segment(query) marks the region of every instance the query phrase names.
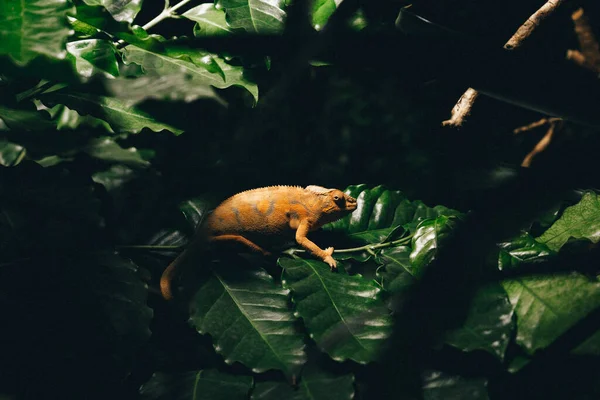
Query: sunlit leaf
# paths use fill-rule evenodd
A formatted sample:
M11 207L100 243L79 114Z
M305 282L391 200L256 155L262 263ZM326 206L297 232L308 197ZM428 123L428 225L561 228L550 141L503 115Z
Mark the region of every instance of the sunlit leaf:
M37 56L42 55L57 59L64 59L66 55L65 43L69 34L69 28L67 22L67 13L71 11L71 4L66 0L2 0L0 4L0 54L7 54L19 64L26 64Z
M502 284L508 295L517 315L517 334L516 341L532 355L536 350L546 347L568 329L593 310L600 306L600 282L594 281L578 273L566 275L533 276L503 281Z
M446 334L445 342L464 351L484 350L503 360L515 324L513 318L514 308L509 301L505 292L501 285L495 283L480 288L473 296L468 314L466 319L460 328L451 331Z
M313 260L280 258L279 263L284 270L283 279L284 286L292 291L292 296L298 315L302 318L311 337L321 349L328 353L334 359L340 361L350 359L360 363L366 363L376 359L383 344L391 331L391 319L388 311L379 296L380 288L372 281L367 280L358 275L349 276L342 267L335 273L331 272L329 266L322 262Z
M88 6L103 6L112 16L117 21L123 21L131 23L135 18L137 14L141 9L142 4L142 0L83 0Z
M288 305L288 291L275 285L271 277L263 270L238 269L233 266L228 266L213 274L198 290L191 303L190 322L200 333L211 335L216 351L222 355L227 363L239 362L256 372L260 372L272 369L282 370L289 376L297 374L306 360L302 336L294 328L295 319Z
M226 15L224 11L215 7L213 3L204 3L189 10L182 14L183 17L196 22L194 29L194 35L198 37L203 36L209 36L228 35L233 33L233 31L228 25L226 21Z
M440 216L434 219L422 221L418 226L416 231L413 236L412 241L412 251L410 255L410 261L413 268L419 269L430 264L435 257L436 253L441 241L450 234L456 223L455 218L447 216Z
M87 39L67 43L67 49L78 73L85 78L89 78L95 74L100 73L110 78L115 77L119 75L118 65L114 45L109 41L97 39Z
M148 128L156 132L164 130L168 130L177 135L182 133L182 130L156 120L150 115L134 107L128 105L117 99L109 97L76 92L62 91L43 95L41 99L45 102L63 104L77 111L82 114L88 114L106 121L115 131L120 132L138 133L144 128Z
M537 241L528 233L523 233L518 237L508 242L500 243L499 245L500 249L498 263L498 268L501 270L515 268L523 263L540 262L546 260L555 254L555 252L551 250L544 244Z
M570 238L581 239L587 239L594 243L600 242L600 200L597 194L589 192L585 194L579 203L566 209L561 217L546 231L539 237L536 240L548 246L551 250L558 251Z
M249 33L278 33L283 31L286 15L286 0L218 0L215 7L224 9L227 15L227 22L231 28L242 28Z
M465 399L474 400L489 400L487 389L487 380L482 378L467 378L457 375L452 375L436 371L426 371L423 375L423 400L461 400Z
M252 385L253 378L249 376L232 375L213 370L202 370L176 374L154 373L149 381L140 387L140 392L142 399L147 400L217 400L221 399L226 400L245 400Z

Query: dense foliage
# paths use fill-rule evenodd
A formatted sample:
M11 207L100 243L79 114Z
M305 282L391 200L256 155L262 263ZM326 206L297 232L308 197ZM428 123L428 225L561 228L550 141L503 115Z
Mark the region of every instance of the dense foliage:
M557 179L551 196L529 194L540 206L497 210L492 205L505 193L511 206L526 189L502 186L520 173L515 166L538 138L513 137L511 129L535 119L538 114L482 98L481 112L464 131L440 132L439 123L460 90L434 82L426 74L413 79L394 70L392 61L355 49L355 58L372 57L371 65L336 62L328 23L350 37L391 32L403 1L342 8L351 1L315 0L308 7L282 0L219 0L207 3L185 0L173 5L139 0L6 0L0 3L0 310L3 318L0 398L287 399L409 398L414 387L424 399L542 398L549 395L588 400L600 396L598 369L587 366L600 358L600 284L593 256L600 237L600 201L594 180ZM272 258L220 248L201 251L176 277L177 299L168 304L157 294L158 280L165 267L189 242L198 223L219 200L236 191L272 184L312 184L339 187L359 200L356 212L310 236L322 247L333 246L340 268L336 273L292 244L274 240ZM599 147L591 128L566 123L565 150L571 155L578 140L587 140L583 160ZM403 348L423 349L418 362L409 365L412 374L394 378L394 369L403 370ZM425 320L440 321L441 333L413 332L414 342L397 345L403 333L429 326ZM522 2L497 20L524 20L534 2ZM468 7L447 17L457 25L477 14ZM477 239L478 228L498 232L489 247ZM466 296L459 316L444 315L444 303L452 309L460 296ZM490 42L513 29L494 20ZM423 4L422 9L438 17L456 2L444 6ZM464 245L466 262L452 254L458 237ZM438 276L438 291L423 294L428 281ZM417 292L440 308L413 302ZM402 326L410 310L421 317ZM475 34L485 28L474 23Z

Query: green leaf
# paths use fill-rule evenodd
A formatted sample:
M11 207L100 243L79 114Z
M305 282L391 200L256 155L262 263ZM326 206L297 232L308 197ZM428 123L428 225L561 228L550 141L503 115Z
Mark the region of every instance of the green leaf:
M316 342L317 346L329 354L334 360L341 361L349 359L362 363L373 361L377 358L384 342L390 333L392 324L389 313L379 295L381 290L374 282L365 279L359 275L349 276L343 268L339 268L337 273L332 273L325 263L313 260L280 258L278 262L284 270L282 279L284 286L292 291L292 299L296 305L296 311L303 320L311 338Z
M56 59L64 59L66 55L65 44L70 31L67 22L67 13L72 9L68 0L3 0L0 4L0 54L7 54L17 63L23 65L40 55L44 55Z
M150 115L132 106L128 106L123 102L114 98L83 93L64 91L46 94L40 97L41 101L59 104L63 104L77 111L82 114L89 114L97 118L103 119L110 124L111 128L118 132L138 133L144 128L148 128L156 132L164 130L168 130L177 135L181 134L183 131L170 125L157 121Z
M0 165L7 166L13 166L18 164L22 159L25 155L25 149L21 146L17 144L1 139L0 140Z
M57 105L48 110L52 117L53 121L55 121L57 130L74 130L80 127L99 128L109 133L114 133L114 132L108 123L100 119L88 115L84 116L80 115L77 111L70 109L64 105Z
M446 334L445 342L466 352L480 349L497 356L502 362L515 325L513 318L514 308L508 300L506 293L500 284L494 283L480 288L473 297L467 317L462 326Z
M502 284L508 295L517 315L517 343L522 346L532 355L536 350L546 347L567 330L594 309L600 306L600 282L593 281L578 273L572 273L567 275L533 276L503 281Z
M114 79L106 81L105 85L114 96L123 101L128 105L132 106L148 99L155 99L173 101L180 101L191 102L201 98L210 98L214 99L220 103L224 104L223 100L216 94L213 88L207 85L196 85L192 83L190 77L180 74L160 76L156 75L150 76L141 76L133 79L129 78L125 79Z
M119 74L118 66L114 44L106 40L94 39L80 40L67 43L67 50L76 70L82 77L87 78L99 73L110 78L118 76Z
M141 9L142 4L142 0L83 0L87 5L93 6L102 5L112 16L117 21L131 23Z
M6 107L0 106L0 117L11 130L26 131L52 130L56 129L56 125L50 119L47 113L40 111L31 110L11 109Z
M583 197L579 203L573 206L566 208L562 216L545 232L540 237L536 238L539 242L546 244L551 250L558 251L570 238L581 239L587 239L595 243L600 242L600 201L597 194L588 192Z
M123 49L123 58L125 63L134 63L140 65L147 74L160 76L181 75L186 77L190 88L196 85L205 87L209 85L218 88L226 88L232 86L239 86L244 88L253 95L255 101L258 101L258 86L244 77L244 71L243 67L234 66L226 63L222 58L208 53L186 48L174 42L158 40L156 35L143 39L130 35L122 37L133 44Z
M324 226L324 230L347 233L350 239L362 244L371 244L380 243L386 240L399 226L412 231L421 220L435 218L442 215L453 216L461 213L442 206L437 206L433 208L428 207L419 201L412 202L406 199L402 192L389 190L382 186L378 186L370 189L364 184L347 187L345 193L357 199L357 209L349 215L339 220Z
M556 254L544 244L537 241L528 233L522 233L520 236L508 242L501 243L498 245L501 249L499 253L498 266L499 270L515 268L524 263L541 262Z
M94 2L87 0L91 5L87 5L80 2L76 5L76 12L69 15L69 20L74 30L85 35L95 35L97 31L101 31L113 36L118 36L118 34L125 32L131 32L131 28L129 23L116 21L104 7L94 6L94 4L100 4L100 1Z
M423 374L423 400L462 400L466 399L473 400L485 400L489 399L487 391L487 380L480 378L465 378L461 376L448 374L436 371L428 371Z
M274 382L270 381L257 383L251 397L252 400L279 400L283 399L290 400L351 400L354 396L354 388L353 386L354 378L352 374L336 375L312 367L304 369L296 389L286 382Z
M86 153L90 156L95 158L110 162L119 163L133 167L144 168L150 166L150 164L147 160L143 158L141 154L137 149L133 147L126 149L123 148L111 138L106 137L92 138L83 150Z
M227 22L231 28L240 28L249 33L279 33L283 31L286 17L285 9L286 5L285 0L217 0L215 3L216 7L224 9L227 15Z
M410 260L413 268L420 269L430 264L434 258L441 241L450 234L455 225L455 218L447 216L440 216L434 219L422 221L418 226L412 238L412 251L410 255Z
M339 3L341 3L341 0L314 0L312 4L312 23L313 27L317 30L321 30L325 25L329 19L331 15L335 12Z
M216 36L234 34L233 30L229 27L226 21L226 15L224 11L216 8L213 3L204 3L187 11L182 14L183 17L196 22L194 29L194 36L198 37L205 36Z
M407 288L411 286L420 275L420 271L413 268L410 262L410 258L411 248L407 246L399 246L382 249L376 256L376 262L384 267L378 271L378 275L381 279L382 284L384 289L392 293L401 293Z
M263 270L237 269L228 265L223 271L215 272L198 290L191 303L190 322L200 333L211 334L217 352L223 355L227 363L240 362L255 372L261 372L271 369L283 370L288 376L296 375L306 360L302 335L295 331L295 319L288 307L288 291L275 285L271 277Z
M253 378L249 376L232 375L220 372L216 370L202 370L198 371L193 371L177 374L154 373L149 381L140 387L140 392L142 399L149 400L224 400L247 399L248 393L252 385Z

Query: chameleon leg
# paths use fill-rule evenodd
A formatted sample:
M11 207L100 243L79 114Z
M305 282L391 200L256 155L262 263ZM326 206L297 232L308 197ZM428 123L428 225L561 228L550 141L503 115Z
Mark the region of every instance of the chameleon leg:
M270 253L262 248L251 241L240 235L228 234L216 236L210 238L210 241L231 241L240 243L248 247L254 251L261 253L264 255L270 255Z
M302 221L299 225L295 236L297 243L311 253L326 263L330 266L331 270L335 270L337 266L335 259L331 256L334 250L331 246L325 250L323 250L313 242L309 239L307 237L310 227L308 221Z

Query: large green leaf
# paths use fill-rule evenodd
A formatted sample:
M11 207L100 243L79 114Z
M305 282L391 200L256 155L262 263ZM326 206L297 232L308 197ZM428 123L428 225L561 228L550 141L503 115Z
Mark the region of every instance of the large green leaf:
M76 92L62 91L41 95L41 101L58 104L63 104L77 111L82 114L88 114L106 121L110 124L111 128L118 132L138 133L144 128L148 128L156 132L164 130L168 130L177 135L182 133L182 130L167 124L157 121L150 115L117 99L109 97Z
M587 239L596 244L600 239L600 200L597 194L593 193L586 193L578 204L567 208L559 219L546 231L541 236L537 238L538 241L547 245L551 250L558 251L570 238L581 239Z
M422 221L418 226L412 238L412 251L410 255L411 264L415 269L419 269L428 265L435 257L436 253L441 241L450 234L455 225L455 217L447 216L442 215L434 219Z
M420 271L413 268L410 262L410 258L411 248L407 246L399 246L382 249L377 255L376 262L383 267L377 271L382 283L384 289L392 293L398 293L402 292L413 284L416 278L420 277Z
M600 282L594 281L578 273L572 273L567 275L533 276L503 281L502 284L508 295L517 315L517 334L516 341L532 355L536 350L547 346L578 321L600 305Z
M215 349L224 356L226 363L240 362L255 372L260 372L272 369L282 370L289 376L297 374L306 360L302 336L295 329L295 319L287 304L289 291L276 286L271 277L263 270L242 270L228 265L225 269L214 273L198 290L191 303L190 322L200 333L206 333L212 336Z
M50 120L48 114L42 111L31 110L13 109L1 106L0 107L0 117L3 121L11 130L28 131L53 130L56 129L56 124Z
M503 360L509 342L515 325L513 318L514 308L508 299L506 293L500 284L494 283L480 288L473 297L467 317L461 327L446 334L445 342L464 351L469 351L481 349L490 353Z
M26 64L37 56L42 55L57 59L63 59L66 55L65 43L69 34L69 28L67 22L67 14L71 9L70 3L66 0L2 0L0 4L0 54L6 54L19 64Z
M307 367L303 372L296 389L286 382L274 382L270 381L257 383L252 393L252 400L349 400L354 397L354 388L353 386L354 378L352 374L336 375L311 367Z
M368 281L359 275L349 276L343 268L339 268L338 273L332 273L325 263L313 260L279 258L279 264L284 269L283 280L284 286L292 291L292 298L296 306L297 314L301 316L312 339L316 342L317 346L325 351L334 359L340 361L350 359L360 363L365 363L376 360L383 343L390 333L392 324L389 312L379 296L380 288L372 281Z
M88 3L92 3L97 5L88 5L82 2L76 3L76 12L69 15L69 21L75 32L90 36L96 34L99 30L113 36L118 36L118 34L125 32L131 32L131 28L129 23L116 21L107 10L107 9L99 5L101 1L88 1Z
M508 242L500 243L499 245L500 249L498 263L498 268L501 270L509 269L518 267L521 263L528 263L544 261L555 254L555 252L551 250L544 244L537 241L528 233L522 233L520 236Z
M115 48L113 43L106 40L94 39L73 41L67 44L67 50L77 71L83 78L89 78L95 74L99 73L107 77L112 78L119 75L118 65L117 61Z
M286 15L285 9L286 5L286 0L216 0L216 6L225 10L228 24L233 28L240 28L249 33L278 33L283 31Z
M442 215L449 216L460 215L460 213L442 206L429 207L419 201L410 202L401 191L390 191L381 185L370 189L365 184L348 186L345 192L357 199L357 209L349 215L335 222L325 225L322 229L346 233L348 237L362 244L372 244L381 242L387 239L391 233L401 227L413 232L419 222L425 219L431 219Z
M201 36L209 36L228 35L234 33L232 29L228 25L226 21L226 15L224 11L215 7L213 3L204 3L189 10L182 14L183 17L196 22L194 29L194 35L198 37Z
M103 6L112 16L117 21L122 21L131 23L135 18L137 14L141 9L142 4L142 0L82 0L87 4L91 6Z
M140 392L142 399L153 400L217 400L221 399L226 400L242 400L247 399L253 380L250 376L231 375L214 370L200 370L187 372L178 374L154 373L150 380L140 387Z
M21 161L25 154L25 149L21 146L17 144L1 139L0 140L0 165L7 166L12 166L16 165Z
M150 75L166 76L173 75L183 75L187 77L188 87L209 85L218 88L226 88L232 86L239 86L244 88L253 95L256 102L258 98L258 87L244 76L244 67L230 65L223 59L215 55L183 47L176 42L167 41L155 35L140 39L139 35L126 35L122 37L133 44L123 49L123 58L125 63L134 63L142 66L145 72Z

